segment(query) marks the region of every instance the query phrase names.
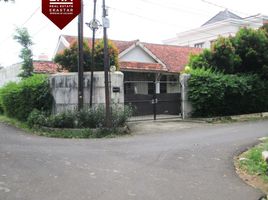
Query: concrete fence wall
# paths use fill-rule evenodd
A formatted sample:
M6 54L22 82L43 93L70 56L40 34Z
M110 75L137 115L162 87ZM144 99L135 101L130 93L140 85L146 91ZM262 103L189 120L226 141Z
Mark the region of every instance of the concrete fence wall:
M77 108L78 102L78 77L77 73L67 73L65 74L55 74L50 76L50 85L52 90L52 94L54 98L54 104L53 108L55 114L66 110L71 110ZM119 72L110 73L110 78L111 82L110 87L111 102L118 104L124 105L124 86L123 82L124 78L123 73ZM105 105L105 91L104 76L104 72L94 72L93 99L93 106L100 105ZM84 75L84 105L89 107L90 99L90 95L91 73L87 71Z
M188 99L188 93L189 89L188 85L188 81L190 78L190 74L182 74L180 75L181 91L181 106L182 118L185 119L190 118L191 116L192 110L193 110L191 102Z

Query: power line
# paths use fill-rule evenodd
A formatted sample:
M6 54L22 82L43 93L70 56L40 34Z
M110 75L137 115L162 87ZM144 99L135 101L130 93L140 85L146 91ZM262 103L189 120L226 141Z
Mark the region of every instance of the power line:
M28 23L31 19L37 12L40 8L40 6L38 6L35 11L31 14L21 26L23 26Z
M238 13L245 15L250 16L251 14L239 11L232 9L229 8L215 3L211 2L207 0L200 0L204 3L209 4L213 6L225 9L227 9L233 12ZM258 18L263 19L260 17L256 16L254 17Z
M110 8L115 11L116 11L129 15L141 18L145 20L151 21L159 24L160 23L164 24L165 25L172 26L174 29L174 26L182 26L180 25L171 23L164 21L157 20L152 18L149 18L145 16L139 15L135 13L129 12L128 11L119 9L120 8L108 7ZM199 30L200 33L202 33L212 36L217 37L220 35L218 34L212 34L211 32L207 31L203 31ZM250 22L251 24L260 25L260 23L254 22L250 20L245 19L241 19L245 22ZM145 1L149 3L150 4L156 4L154 3L150 3L150 0L142 0L140 1ZM237 23L231 22L232 24L236 24L237 26ZM222 6L221 6L221 8L226 8ZM222 21L223 24L226 21ZM230 33L228 32L226 33L222 33L225 34ZM176 9L175 7L172 9ZM261 17L257 17L255 18L259 18ZM195 41L195 40L191 40L191 41ZM199 39L196 40L197 42ZM158 4L159 6L161 5L159 4ZM244 25L242 24L241 24L242 26ZM207 38L209 38L208 36Z
M40 6L38 6L27 19L23 22L21 26L25 26L32 18L37 12L40 8ZM0 46L6 42L7 40L12 38L12 34L11 34L8 36L0 42Z
M189 8L189 9L184 6L179 6L181 7L174 6L174 4L171 5L173 6L169 6L166 4L158 3L154 1L148 0L139 0L141 1L148 4L157 6L162 8L164 7L170 10L177 11L179 10L186 13L191 13L197 15L201 15L208 16L208 14L203 12L202 10L200 13L200 10L192 9L194 8Z

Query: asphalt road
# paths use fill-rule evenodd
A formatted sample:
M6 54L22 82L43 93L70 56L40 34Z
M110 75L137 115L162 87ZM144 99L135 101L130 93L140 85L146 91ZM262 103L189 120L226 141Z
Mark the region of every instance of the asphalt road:
M0 200L110 200L126 200L130 199L147 200L256 200L261 196L261 192L247 185L236 175L233 164L233 156L257 142L257 138L268 135L268 121L253 122L207 126L202 124L198 127L177 130L173 128L162 133L152 133L112 139L90 140L71 140L40 137L26 134L21 131L0 123Z

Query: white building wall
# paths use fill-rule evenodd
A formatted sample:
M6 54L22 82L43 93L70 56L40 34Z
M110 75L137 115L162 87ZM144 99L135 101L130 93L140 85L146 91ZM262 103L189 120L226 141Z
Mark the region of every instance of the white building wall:
M262 26L266 18L263 16L255 16L257 17L252 17L241 20L231 19L226 20L218 22L204 26L188 31L180 33L177 34L176 37L169 39L163 41L164 44L184 46L197 47L206 48L210 48L211 44L211 42L215 40L220 36L226 37L235 35L241 27L248 27L256 29Z
M20 64L15 64L5 68L0 69L0 87L4 86L7 83L12 81L15 82L19 81L21 79L17 76L20 74L21 70L21 64L19 63Z
M134 62L151 63L156 63L156 61L141 48L138 46L136 46L136 47L121 57L120 56L120 61Z
M210 48L212 42L218 38L220 36L226 37L235 35L235 33L239 30L240 26L231 24L227 24L225 25L219 26L208 29L200 29L199 31L195 31L187 33L179 34L177 36L177 45L182 46L198 47L205 48ZM196 46L194 45L199 45L197 44L202 44L202 46Z

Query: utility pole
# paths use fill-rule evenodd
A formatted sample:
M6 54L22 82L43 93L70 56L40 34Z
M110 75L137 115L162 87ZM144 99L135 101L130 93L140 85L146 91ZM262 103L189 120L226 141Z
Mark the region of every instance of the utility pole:
M83 95L84 97L84 90L83 92L84 86L84 79L83 75L84 71L84 65L83 67L84 61L83 44L83 0L81 0L81 13L79 14L78 21L78 110L81 110L83 107L84 100Z
M93 82L94 76L95 60L94 55L95 57L95 35L97 28L98 30L99 25L98 21L96 19L96 4L97 0L94 0L93 18L92 22L89 25L93 32L92 35L92 50L91 67L91 77L90 94L90 108L92 108L93 100L92 101L93 97L93 88L94 80Z
M105 84L105 94L106 112L106 127L111 127L111 115L110 104L110 100L109 81L109 76L108 72L109 68L109 62L108 47L107 32L107 28L109 28L109 21L107 17L107 12L105 4L105 0L103 0L103 31L104 49L104 66Z

